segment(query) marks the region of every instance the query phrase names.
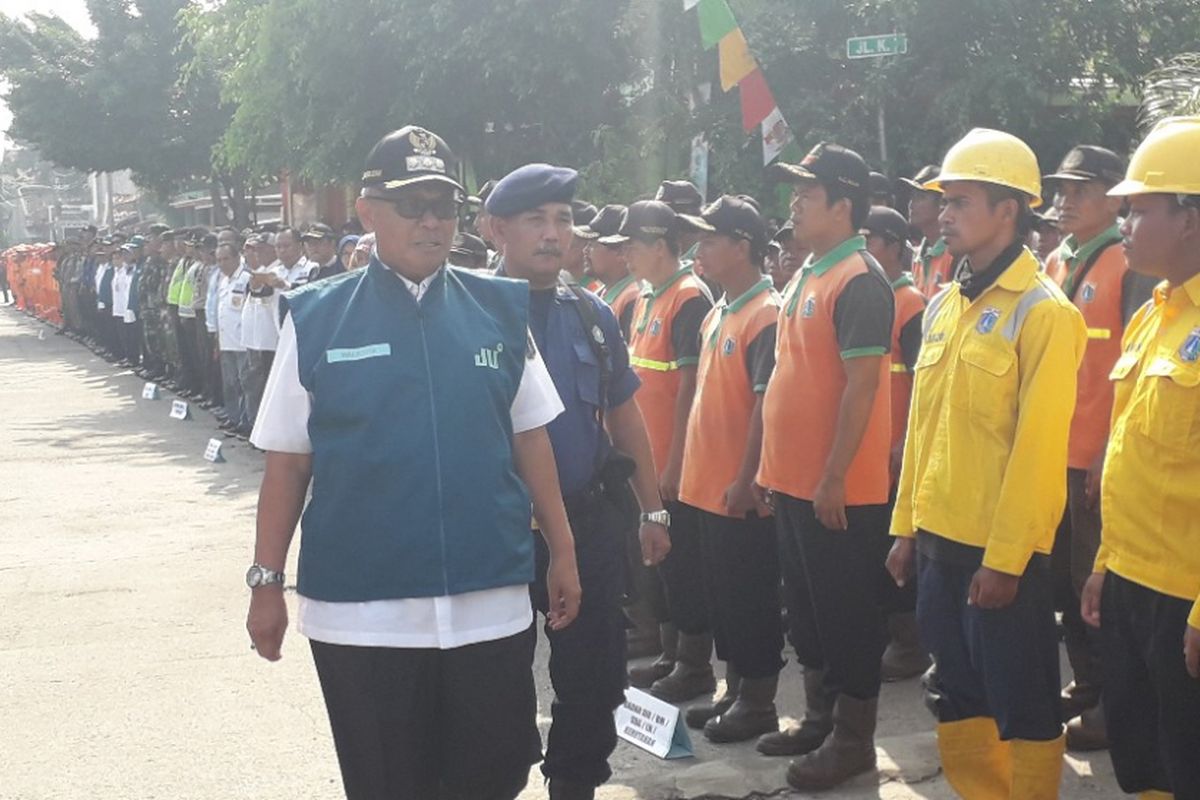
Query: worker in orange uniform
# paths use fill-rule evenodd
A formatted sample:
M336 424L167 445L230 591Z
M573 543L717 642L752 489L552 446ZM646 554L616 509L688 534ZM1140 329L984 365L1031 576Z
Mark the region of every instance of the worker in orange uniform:
M1083 594L1082 613L1086 622L1100 626L1105 673L1103 700L1112 761L1120 788L1145 800L1200 799L1200 479L1200 158L1200 116L1165 120L1150 133L1131 158L1126 179L1109 192L1129 200L1129 213L1120 231L1130 269L1162 281L1152 298L1127 325L1121 355L1111 373L1115 388L1113 418L1101 486L1102 544Z
M1086 751L1105 749L1107 742L1102 710L1098 707L1103 681L1099 631L1089 629L1078 614L1082 589L1091 572L1101 539L1099 488L1113 402L1113 388L1108 376L1121 353L1121 342L1128 320L1150 297L1154 282L1129 270L1121 246L1118 217L1124 200L1106 193L1124 177L1124 164L1117 154L1099 146L1081 145L1070 149L1055 173L1042 179L1054 190L1059 229L1067 236L1047 260L1046 271L1084 316L1089 340L1079 372L1076 404L1070 430L1067 477L1068 507L1057 537L1053 559L1067 652L1075 679L1063 690L1063 717L1067 726L1067 749Z
M615 314L625 341L629 341L633 306L640 293L640 283L631 275L624 251L624 245L619 238L615 241L609 238L617 235L626 206L611 204L602 207L590 223L575 228L575 236L586 241L585 255L591 266L591 272L600 283L598 293Z
M766 224L755 206L737 197L723 196L696 217L684 216L685 222L701 232L698 253L710 276L726 291L702 326L696 394L688 423L680 499L698 510L704 583L717 657L726 664L724 693L712 703L689 708L686 718L689 727L702 728L707 739L719 743L744 741L779 728L775 700L779 671L783 668L778 549L773 518L752 489L760 460L762 437L762 398L774 367L779 298L763 268L769 241Z
M941 209L941 191L929 188L931 182L937 178L940 168L935 165L925 165L911 178L901 178L902 182L909 186L911 191L908 207L908 220L911 228L919 232L922 238L916 248L912 266L913 279L917 289L928 298L932 297L946 284L954 279L956 258L948 251L945 240L941 237L938 219Z
M828 789L876 766L874 738L880 681L880 661L886 638L885 605L890 433L889 361L894 311L893 289L858 233L869 213L868 167L858 153L835 144L820 143L798 164L776 164L775 173L794 184L791 206L794 234L813 251L785 291L778 329L777 363L763 400L764 432L758 483L769 492L775 507L791 639L804 670L808 707L802 725L761 737L757 748L766 755L801 754L788 768L788 783L799 790Z
M630 335L630 362L643 385L635 396L649 435L671 537L671 553L658 568L665 591L666 619L660 619L663 655L646 668L633 668L629 674L634 685L649 683L649 692L666 702L681 703L714 691L716 682L711 664L712 636L705 608L697 511L679 499L685 437L696 386L696 372L700 357L699 331L713 303L705 285L680 263L682 226L675 212L664 201L638 201L627 208L616 237L602 237L604 243L622 243L632 274L645 285L635 304Z
M926 299L917 289L908 267L913 263L913 254L907 239L908 223L900 213L888 207L874 206L860 232L866 239L867 249L880 265L891 284L895 299L895 319L893 324L890 359L891 425L890 472L893 490L898 479L906 434L912 387L912 375L921 343L921 327ZM897 590L889 608L888 621L889 644L882 657L881 674L884 681L906 680L924 673L931 664L931 659L921 644L916 619L916 585L912 583Z
M1023 244L1032 222L1032 207L1041 203L1041 176L1035 154L1021 139L996 130L974 129L948 151L934 185L944 192L940 228L950 251L963 262L959 278L931 300L923 319L923 341L915 372L912 405L892 527L896 539L887 565L899 585L907 584L919 559L917 615L922 637L938 664L934 686L939 751L947 781L966 799L1047 800L1057 798L1065 740L1061 718L1058 645L1049 556L1065 502L1068 429L1076 392L1076 375L1087 341L1082 317Z

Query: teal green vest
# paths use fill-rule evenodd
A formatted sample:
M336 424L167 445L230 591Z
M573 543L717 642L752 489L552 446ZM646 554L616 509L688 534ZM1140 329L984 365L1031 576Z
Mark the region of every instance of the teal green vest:
M419 304L399 277L375 260L365 269L311 284L284 295L280 313L290 313L297 333L299 377L312 399L308 430L313 450L312 498L303 516L297 591L316 600L346 602L448 595L528 583L533 579L533 542L529 530L530 500L513 466L511 409L527 360L528 287L522 282L447 267L436 277Z

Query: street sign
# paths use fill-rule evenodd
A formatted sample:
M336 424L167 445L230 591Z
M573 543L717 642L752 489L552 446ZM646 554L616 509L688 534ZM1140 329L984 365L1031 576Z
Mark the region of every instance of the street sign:
M886 34L870 36L847 38L846 49L847 58L852 59L871 58L906 54L908 50L907 36L903 34Z

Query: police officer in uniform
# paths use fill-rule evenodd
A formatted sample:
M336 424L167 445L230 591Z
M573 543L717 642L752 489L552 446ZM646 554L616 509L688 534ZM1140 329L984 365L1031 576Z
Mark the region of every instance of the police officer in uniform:
M548 632L551 646L550 673L556 696L543 773L549 778L551 799L593 798L595 788L612 775L606 760L617 743L613 712L623 701L625 682L625 628L620 606L625 580L625 533L636 525L637 505L643 509L640 534L643 562L656 565L668 552L667 517L659 497L648 436L633 396L641 384L632 369L614 314L594 293L568 283L560 272L573 235L571 201L578 175L574 170L533 163L516 170L498 182L485 203L496 243L502 248L502 274L530 281L530 329L567 410L547 426L558 466L560 482L576 545L576 559L584 595L579 618L566 630ZM533 588L535 605L545 611L546 589L540 581ZM538 546L539 562L546 557L545 547Z
M443 140L425 129L409 126L383 137L368 156L356 212L377 239L369 267L296 289L284 297L285 320L252 441L268 452L260 498L255 563L246 574L252 597L247 626L259 654L276 661L287 622L282 573L294 528L304 510L298 582L300 631L308 637L327 706L347 795L351 800L389 798L514 799L540 755L532 665L535 640L528 585L534 578L534 545L528 526L531 502L550 553L547 575L550 629L564 630L578 614L579 582L546 424L563 410L528 331L528 291L524 284L446 266L463 191L453 176L456 162Z

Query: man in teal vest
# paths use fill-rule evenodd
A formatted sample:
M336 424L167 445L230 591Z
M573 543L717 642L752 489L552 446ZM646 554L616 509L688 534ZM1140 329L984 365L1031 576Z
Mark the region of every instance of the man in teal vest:
M309 640L328 711L347 797L351 798L422 797L513 800L541 755L532 667L535 638L528 586L534 579L534 543L528 527L532 510L548 547L549 628L563 630L579 613L580 591L572 537L561 498L552 448L545 427L563 408L527 327L529 294L526 283L446 266L463 194L449 147L428 130L409 126L383 138L368 155L357 215L377 238L369 267L308 285L284 295L278 348L251 441L268 453L260 497L254 564L246 575L252 593L247 625L254 647L268 660L277 660L288 618L281 584L290 540L303 511L298 571L298 628Z

